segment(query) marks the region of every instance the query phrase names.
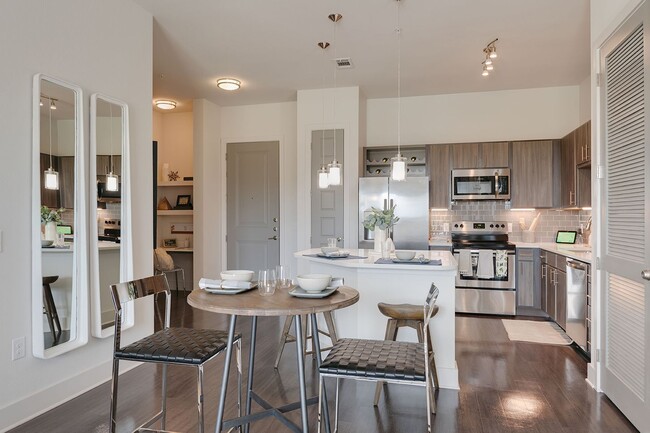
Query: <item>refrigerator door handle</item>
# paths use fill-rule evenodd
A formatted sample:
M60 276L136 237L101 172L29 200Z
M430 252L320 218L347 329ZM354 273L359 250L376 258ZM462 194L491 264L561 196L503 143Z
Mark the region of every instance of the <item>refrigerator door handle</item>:
M393 206L393 199L391 199L389 200L390 206L389 208L392 208Z
M383 210L387 210L388 209L387 204L387 199L385 199L384 198L383 203L384 201Z

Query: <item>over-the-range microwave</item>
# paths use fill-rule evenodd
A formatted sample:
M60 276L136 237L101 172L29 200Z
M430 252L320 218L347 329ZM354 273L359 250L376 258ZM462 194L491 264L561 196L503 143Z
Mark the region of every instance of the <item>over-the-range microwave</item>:
M452 170L452 200L510 200L510 168L485 168L483 169L456 169Z

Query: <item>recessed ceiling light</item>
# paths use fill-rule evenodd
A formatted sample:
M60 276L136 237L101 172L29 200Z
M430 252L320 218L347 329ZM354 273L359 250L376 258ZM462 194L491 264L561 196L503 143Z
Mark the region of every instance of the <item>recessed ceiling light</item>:
M175 108L176 108L177 103L175 101L169 100L156 100L155 103L156 107L163 110L171 110Z
M217 85L220 89L230 91L238 90L241 86L241 82L239 80L232 78L222 78L217 80Z

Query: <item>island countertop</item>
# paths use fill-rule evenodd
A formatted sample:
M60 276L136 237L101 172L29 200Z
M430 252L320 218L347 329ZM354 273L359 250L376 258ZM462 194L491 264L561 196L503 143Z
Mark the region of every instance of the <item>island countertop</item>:
M359 259L349 258L339 258L313 257L321 252L321 249L316 248L300 251L293 254L297 258L302 258L311 261L330 264L336 266L352 268L384 269L389 270L408 270L413 272L438 270L439 271L457 271L457 263L452 254L448 251L443 251L415 250L416 257L421 255L430 260L441 260L441 265L425 264L375 263L382 256L372 250L360 249L341 249L341 251L349 252L351 256L357 256L364 257Z

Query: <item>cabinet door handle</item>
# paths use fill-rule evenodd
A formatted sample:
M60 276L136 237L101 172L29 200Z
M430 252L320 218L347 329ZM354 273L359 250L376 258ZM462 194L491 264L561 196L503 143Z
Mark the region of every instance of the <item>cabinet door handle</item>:
M575 193L573 191L569 191L569 205L575 205Z

